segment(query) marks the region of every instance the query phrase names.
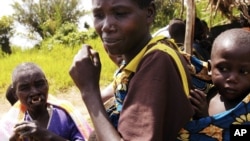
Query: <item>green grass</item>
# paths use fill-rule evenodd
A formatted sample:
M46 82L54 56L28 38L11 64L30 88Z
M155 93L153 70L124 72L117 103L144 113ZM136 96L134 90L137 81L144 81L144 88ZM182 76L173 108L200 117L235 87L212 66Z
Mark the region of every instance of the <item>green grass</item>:
M81 46L70 47L62 45L51 45L44 43L40 49L35 48L31 49L22 50L21 48L16 47L12 47L13 53L10 55L0 55L0 95L4 95L8 86L11 82L11 75L14 68L19 64L23 62L33 62L39 65L44 71L49 82L50 88L50 93L55 94L67 92L71 88L76 86L74 84L68 73L73 60L74 55L77 53ZM117 67L114 64L109 58L104 49L100 40L96 39L94 40L90 40L85 43L92 45L93 48L99 52L102 64L102 68L100 86L104 87L112 81L112 77L114 72Z
M50 86L50 93L55 94L65 92L75 86L68 73L70 67L74 56L81 47L82 46L69 46L49 44L48 42L44 41L40 49L35 48L26 50L22 50L18 47L12 47L13 52L10 56L2 54L0 49L0 95L4 94L8 86L11 82L11 75L12 71L15 67L17 65L23 62L33 62L38 64L44 71L48 79ZM102 66L101 78L100 85L104 87L109 84L112 80L113 74L116 68L117 68L114 64L109 58L104 49L99 38L94 40L89 40L84 43L90 44L93 48L99 52L101 60ZM211 26L224 23L225 19L219 13L214 19L212 25L210 25L210 16L211 12L207 8L208 0L201 0L196 2L197 10L197 16L203 20L207 21L208 25ZM156 31L157 28L152 30L152 31Z

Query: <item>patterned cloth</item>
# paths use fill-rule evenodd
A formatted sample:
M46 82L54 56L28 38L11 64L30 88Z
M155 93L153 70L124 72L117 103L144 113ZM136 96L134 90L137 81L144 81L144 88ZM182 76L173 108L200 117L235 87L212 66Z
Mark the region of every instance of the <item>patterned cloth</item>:
M230 141L230 125L233 124L239 125L240 124L250 124L250 94L248 94L236 107L232 109L216 115L202 118L198 120L193 120L191 121L181 130L177 139L179 141Z
M115 101L114 99L115 104L111 106L111 107L107 109L107 112L109 116L110 121L112 122L115 128L117 128L118 124L118 120L119 120L120 113L122 109L123 102L127 93L129 80L129 76L133 73L132 72L124 69L126 65L126 63L123 63L120 67L115 74L113 83L113 87L115 91Z
M176 44L178 45L178 49L180 53L184 56L188 64L188 68L190 73L191 73L192 78L192 82L195 88L196 88L205 92L206 94L210 90L213 85L212 86L211 76L207 73L209 72L208 67L208 62L203 60L208 60L208 57L207 59L203 59L195 49L194 47L193 50L193 55L187 54L189 53L184 52L184 48L183 44Z
M208 72L209 72L208 63L209 62L203 61L194 56L191 56L191 55L184 52L181 52L181 53L185 58L188 64L188 68L190 73L192 77L192 82L195 88L196 88L205 92L205 93L209 93L207 92L211 89L212 85L213 87L211 77Z
M7 141L13 133L13 128L15 124L21 121L24 121L25 115L25 111L26 111L23 105L18 101L3 117L0 122L0 133L1 141ZM54 97L51 95L49 95L47 103L50 104L66 111L68 115L70 115L71 118L74 122L76 126L80 132L82 136L86 139L88 139L90 132L91 134L92 129L89 124L85 121L83 116L74 108L72 104L67 101L63 100L59 100Z

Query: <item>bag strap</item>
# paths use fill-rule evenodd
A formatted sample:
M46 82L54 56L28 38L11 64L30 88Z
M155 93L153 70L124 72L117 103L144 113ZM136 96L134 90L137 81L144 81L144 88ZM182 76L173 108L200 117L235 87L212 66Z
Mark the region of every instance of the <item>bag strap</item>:
M144 56L150 52L154 50L160 50L164 52L169 54L172 57L175 62L177 66L182 80L184 91L187 96L189 96L189 89L186 73L182 63L180 59L175 50L170 47L167 46L169 45L164 44L164 46L162 45L155 45L149 49L148 49L144 55ZM173 44L175 44L170 41L169 41L171 45Z

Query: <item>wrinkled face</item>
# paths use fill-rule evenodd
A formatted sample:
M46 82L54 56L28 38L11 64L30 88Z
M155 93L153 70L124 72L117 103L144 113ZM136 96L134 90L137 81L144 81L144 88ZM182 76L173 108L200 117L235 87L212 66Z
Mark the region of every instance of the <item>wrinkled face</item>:
M41 107L45 107L47 99L48 93L48 84L43 73L42 72L30 69L29 70L23 71L20 72L16 77L16 83L15 87L16 89L16 93L20 101L28 110L33 111L37 108Z
M215 86L219 89L219 93L224 96L227 100L238 99L239 101L243 99L250 91L250 51L249 47L240 47L237 45L233 45L230 40L224 40L226 41L221 41L221 43L212 53L211 59L211 63L212 79Z
M143 41L149 34L149 26L152 22L148 15L149 13L148 8L139 8L137 4L131 0L92 0L93 13L94 19L94 26L101 39L103 42L105 48L110 54L117 55L125 54L131 51L132 48L136 48L141 45Z

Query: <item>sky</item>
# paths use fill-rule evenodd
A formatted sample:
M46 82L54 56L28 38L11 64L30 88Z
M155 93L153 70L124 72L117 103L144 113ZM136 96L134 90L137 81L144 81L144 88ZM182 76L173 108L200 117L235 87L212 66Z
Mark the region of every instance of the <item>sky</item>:
M2 17L4 15L9 15L13 13L13 11L10 5L15 1L22 1L20 0L0 0L0 10L1 8L0 17ZM87 10L91 9L91 0L81 0L84 8Z
M20 47L25 48L30 48L34 46L38 41L34 40L30 40L21 35L23 34L21 33L25 33L25 28L19 25L16 25L17 31L22 34L15 35L13 38L10 39L12 45L22 46ZM11 6L14 2L15 1L22 1L20 0L0 0L0 7L1 11L0 14L0 18L3 16L7 16L13 14L13 10ZM87 15L78 20L82 23L87 22L91 27L92 25L92 17L91 15ZM90 10L91 8L91 0L81 0L83 5L83 8L86 10ZM85 30L80 25L79 28L81 30Z

